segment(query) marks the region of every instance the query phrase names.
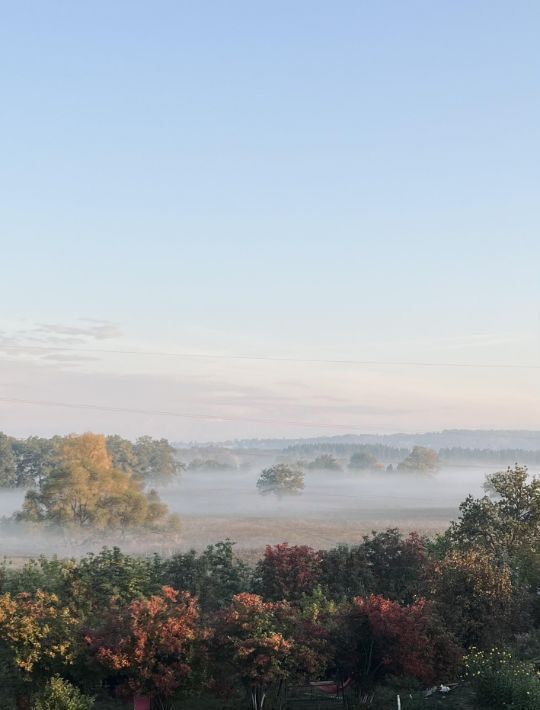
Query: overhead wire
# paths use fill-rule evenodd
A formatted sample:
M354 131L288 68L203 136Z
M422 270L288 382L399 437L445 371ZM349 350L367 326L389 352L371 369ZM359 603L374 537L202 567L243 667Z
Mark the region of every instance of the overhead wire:
M232 422L240 421L249 423L280 424L311 428L343 429L349 432L354 428L349 425L311 422L283 419L260 418L200 413L192 413L114 406L101 405L85 403L74 403L44 400L37 400L12 397L0 397L0 402L10 403L34 406L56 407L63 408L99 411L115 413L121 413L182 418L201 420Z
M0 343L0 352L14 351L19 352L29 350L45 353L52 352L65 352L93 354L111 354L141 356L171 357L189 359L203 359L280 362L304 364L320 364L343 365L407 367L425 367L434 368L439 367L479 369L499 369L540 370L540 364L528 363L508 363L428 361L339 358L309 358L263 355L230 354L199 352L160 351L129 349L92 348L42 345L8 345Z

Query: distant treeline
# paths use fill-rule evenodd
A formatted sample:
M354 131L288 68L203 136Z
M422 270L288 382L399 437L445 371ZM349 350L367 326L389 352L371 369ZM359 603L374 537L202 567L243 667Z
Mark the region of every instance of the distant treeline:
M430 432L410 434L401 433L387 434L349 434L327 437L317 437L305 439L250 439L221 442L220 446L245 449L278 449L283 450L289 447L308 445L319 446L323 444L351 445L356 446L381 444L393 448L406 448L410 450L415 446L422 446L436 449L458 447L469 449L486 449L495 450L505 448L509 449L540 450L540 431L518 430L477 430L454 429L435 432Z
M540 464L540 451L536 450L512 449L491 450L489 449L471 449L459 447L439 449L439 457L443 462L460 463L476 462L483 463L499 463L505 466L518 462L524 464Z
M294 454L306 456L321 454L325 453L340 457L349 457L356 453L364 453L372 455L378 459L387 462L397 462L402 460L408 456L411 450L406 448L396 448L381 444L360 444L326 443L305 443L303 444L297 444L287 447L284 451L288 454Z
M237 470L239 466L239 457L231 450L223 447L209 446L194 446L187 449L176 449L177 455L189 471L194 471L200 470L215 471Z
M289 446L285 449L285 453L306 456L316 456L322 454L330 454L337 457L346 458L359 453L375 456L377 460L387 463L393 463L401 461L411 453L411 449L380 444L306 443ZM530 450L515 448L500 449L500 450L458 447L447 447L438 450L440 462L460 464L475 462L482 463L499 463L504 466L510 465L517 462L524 464L540 464L540 450Z

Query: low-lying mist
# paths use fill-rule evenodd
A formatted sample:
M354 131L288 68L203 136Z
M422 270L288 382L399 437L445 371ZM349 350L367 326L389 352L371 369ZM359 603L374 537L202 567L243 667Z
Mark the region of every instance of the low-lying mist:
M456 513L459 503L469 494L482 495L486 471L485 467L447 467L435 473L376 472L310 471L305 472L305 487L301 494L278 497L272 494L261 495L255 487L261 468L236 471L184 471L176 483L156 488L172 511L184 516L257 517L311 517L327 519L336 516L340 519L364 516L374 509L390 511L398 509L446 509Z
M117 544L123 548L142 553L157 551L167 554L177 549L200 548L212 542L229 537L239 542L238 549L259 549L266 544L285 540L317 546L326 546L341 542L356 542L364 532L390 526L401 527L404 531L414 529L431 534L446 527L449 521L457 516L459 503L468 495L482 496L486 473L493 472L485 466L446 467L434 473L323 471L305 471L305 489L298 495L278 497L272 494L262 495L255 486L262 467L254 466L248 469L215 471L185 470L174 483L154 486L171 511L179 514L183 522L183 530L179 540L174 543L154 534L144 533L128 540L116 535L86 540L82 545L74 545L60 536L45 533L12 522L3 526L1 533L3 555L7 557L34 556L42 554L77 555L109 545ZM0 494L0 515L7 518L20 509L24 496L24 490L3 490Z

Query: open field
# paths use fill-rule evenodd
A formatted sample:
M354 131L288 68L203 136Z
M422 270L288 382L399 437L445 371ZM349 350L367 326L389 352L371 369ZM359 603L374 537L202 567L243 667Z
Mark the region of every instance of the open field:
M78 556L91 549L98 549L104 545L120 545L124 551L142 554L156 552L167 555L193 548L199 551L208 545L227 538L236 541L236 552L246 560L256 560L266 545L287 541L291 544L306 544L318 549L330 548L340 543L352 544L361 540L362 536L374 530L383 530L389 527L398 527L405 533L413 530L431 536L442 531L456 513L456 509L431 510L419 509L398 510L382 509L362 512L356 519L344 518L282 517L182 516L182 537L174 544L153 538L127 541L108 538L82 547L68 546L57 538L50 538L37 534L25 537L9 536L3 539L2 554L14 563L39 555Z
M469 494L482 495L486 471L484 467L448 467L434 474L322 472L308 472L305 477L305 488L301 495L278 499L273 496L262 496L256 491L257 470L216 473L183 473L179 483L159 490L163 499L182 519L182 548L191 547L198 548L227 537L237 542L237 551L261 550L265 545L285 541L294 544L307 544L317 548L326 548L341 543L354 543L373 530L398 527L405 532L413 530L423 534L432 535L443 530L458 514L459 503Z
M364 512L355 519L274 518L266 517L252 518L184 516L182 520L183 526L183 539L181 547L192 547L199 549L218 540L228 537L237 543L237 551L245 553L252 550L259 552L265 545L286 541L292 544L308 544L316 548L328 548L340 543L354 543L373 530L381 530L390 527L398 527L405 532L413 530L423 534L432 535L443 530L455 513L455 509L439 509L435 511L419 510L403 510L372 510L368 516Z

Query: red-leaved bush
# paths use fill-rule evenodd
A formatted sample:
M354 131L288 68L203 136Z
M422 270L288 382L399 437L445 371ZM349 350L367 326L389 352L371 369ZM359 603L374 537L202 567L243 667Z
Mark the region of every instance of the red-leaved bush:
M299 546L290 546L287 542L271 546L266 546L263 559L258 564L257 571L262 594L267 598L275 600L285 599L290 600L297 600L305 594L310 594L321 579L321 564L323 553L305 545Z
M209 642L211 662L213 667L214 689L227 688L232 679L239 681L250 691L253 710L262 709L268 688L274 684L304 675L316 678L327 662L326 654L328 650L324 635L317 625L304 621L288 602L266 602L258 595L243 593L233 597L230 606L215 615Z
M191 673L190 663L193 644L196 637L196 625L198 618L198 609L196 599L186 592L177 592L169 587L163 587L161 594L133 601L127 605L121 605L114 599L104 613L100 627L89 632L86 636L86 641L100 663L115 673L119 682L119 692L124 695L150 694L157 693L167 697L182 684L182 680Z
M339 619L337 644L341 663L358 684L371 685L383 675L389 674L412 676L425 683L432 683L440 678L443 666L452 672L459 663L461 650L434 616L431 605L423 598L410 605L403 605L380 596L373 595L369 597L356 597Z

